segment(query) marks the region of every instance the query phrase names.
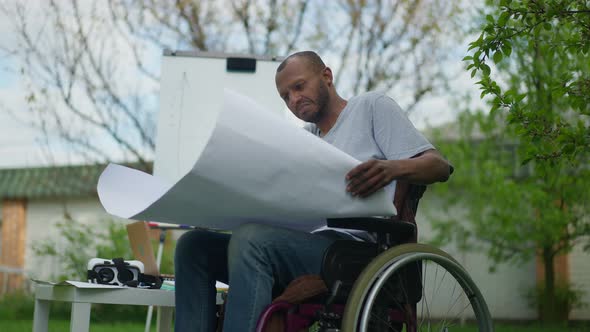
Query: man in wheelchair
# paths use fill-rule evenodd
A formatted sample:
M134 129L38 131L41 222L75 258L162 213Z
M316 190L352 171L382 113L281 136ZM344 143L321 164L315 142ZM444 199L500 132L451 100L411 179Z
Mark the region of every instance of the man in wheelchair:
M374 232L327 227L308 233L265 225L245 224L228 234L198 230L187 232L178 240L175 259L176 291L176 311L175 330L180 332L199 331L213 331L217 328L215 280L230 284L222 330L237 332L254 331L260 316L273 299L283 291L291 281L302 275L320 274L325 251L338 239L377 242ZM307 123L305 129L359 160L365 161L346 174L347 191L360 200L383 188L393 200L397 182L423 185L446 180L450 177L450 165L424 136L418 132L395 101L380 92L369 92L344 100L336 91L331 70L315 52L307 51L290 55L278 66L275 79L278 92L293 114Z

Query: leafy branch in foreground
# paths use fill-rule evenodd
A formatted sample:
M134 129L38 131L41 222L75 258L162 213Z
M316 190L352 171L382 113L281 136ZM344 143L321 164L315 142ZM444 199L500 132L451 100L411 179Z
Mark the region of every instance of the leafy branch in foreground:
M470 43L469 50L474 52L464 58L472 77L479 73L481 77L477 83L482 90L481 97L491 96L491 111L508 111L507 122L515 127L520 138L534 143L527 152L525 163L531 160L551 162L561 158L575 160L590 149L590 64L588 57L590 46L590 3L582 0L567 0L547 1L527 0L517 1L503 0L499 1L487 1L488 10L478 39ZM520 84L509 83L505 88L505 82L528 76L527 72L537 72L534 80L521 79ZM493 65L499 70L492 76ZM513 74L501 75L507 71Z

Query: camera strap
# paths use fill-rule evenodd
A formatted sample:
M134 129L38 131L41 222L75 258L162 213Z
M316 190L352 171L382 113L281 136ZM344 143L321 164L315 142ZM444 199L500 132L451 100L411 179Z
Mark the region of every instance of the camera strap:
M158 276L149 275L141 273L139 277L139 281L145 285L148 285L150 289L160 289L162 285L164 279L159 276Z
M124 260L123 258L113 258L112 261L113 262L118 273L120 275L126 272L126 270Z
M138 280L132 280L128 282L125 282L125 285L131 287L137 287L140 285L147 288L154 289L159 289L161 286L163 281L159 276L155 276L149 275L143 273L139 273ZM126 270L124 258L113 258L112 260L119 274Z

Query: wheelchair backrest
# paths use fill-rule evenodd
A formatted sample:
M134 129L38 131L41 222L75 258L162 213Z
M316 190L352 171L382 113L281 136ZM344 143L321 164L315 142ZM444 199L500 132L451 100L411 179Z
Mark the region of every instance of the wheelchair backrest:
M393 219L397 221L402 221L417 224L415 219L417 212L419 202L427 188L426 185L411 184L404 181L397 181L396 186L396 190L393 203L397 211L397 215ZM414 237L413 242L416 242L417 238L417 228Z
M395 194L393 203L397 211L397 219L401 221L411 222L415 223L415 218L417 211L419 201L426 190L426 185L411 184L404 181L397 181Z

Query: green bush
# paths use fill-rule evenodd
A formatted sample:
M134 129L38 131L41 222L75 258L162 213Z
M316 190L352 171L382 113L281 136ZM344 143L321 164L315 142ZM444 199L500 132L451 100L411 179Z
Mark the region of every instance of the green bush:
M31 319L34 306L34 300L32 296L21 291L17 292L9 293L1 297L0 298L0 321L10 319Z
M121 223L113 220L103 220L105 228L99 229L94 225L90 225L79 222L71 218L70 214L64 214L64 220L56 224L59 233L59 237L48 237L37 244L33 246L33 252L39 258L58 258L55 260L59 265L59 274L51 277L54 281L73 280L86 280L87 268L88 259L95 257L107 258L122 257L127 259L132 257L125 226Z
M0 321L5 320L28 320L33 317L34 305L34 298L32 294L21 291L13 292L0 297ZM70 304L63 302L53 302L51 305L51 317L57 319L70 319Z
M116 321L120 322L124 321L131 322L144 322L146 317L147 310L147 306L115 305L93 304L92 309L91 320L97 322L112 322ZM0 321L15 320L28 320L32 319L34 310L34 299L33 295L22 292L10 293L0 298ZM50 308L50 318L53 320L69 320L71 312L71 304L66 302L52 301Z
M584 291L576 288L572 285L567 283L560 283L555 286L555 297L553 300L549 298L543 283L538 285L527 293L526 297L530 305L537 309L542 321L552 322L560 321L565 323L568 319L569 314L572 309L584 307L586 304L582 302Z
M97 322L145 322L148 306L126 305L98 304L93 304L92 309L91 320Z
M54 237L47 238L33 246L33 252L39 258L57 258L56 261L60 263L59 269L62 273L51 277L53 281L76 280L86 280L87 264L90 258L97 257L108 259L119 257L126 259L133 259L133 254L129 243L125 224L111 219L101 221L105 228L99 229L94 225L84 224L75 220L66 214L63 221L57 222L56 227L59 232L58 240ZM168 239L162 258L160 271L163 273L172 274L174 270L173 263L173 253L174 243ZM152 242L155 251L158 247L158 240ZM57 246L58 242L65 242Z

